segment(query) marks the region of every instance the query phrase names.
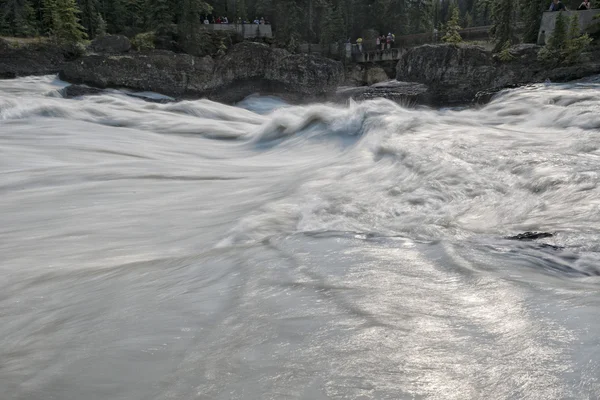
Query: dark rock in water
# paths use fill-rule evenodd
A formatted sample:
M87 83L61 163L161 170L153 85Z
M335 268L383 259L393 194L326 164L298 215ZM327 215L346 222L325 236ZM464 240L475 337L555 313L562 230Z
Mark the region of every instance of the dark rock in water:
M70 85L61 89L61 94L66 98L72 98L84 96L89 95L97 95L101 94L105 92L103 89L95 88L83 85Z
M14 78L20 76L41 75L45 75L58 73L62 66L70 55L70 50L65 47L61 47L42 42L36 43L19 44L18 42L12 43L0 38L0 79Z
M67 86L60 90L60 91L64 98L75 98L85 96L101 95L109 92L105 89L103 89L82 85L75 84ZM176 101L175 99L165 96L158 96L147 93L140 93L123 91L119 93L132 97L140 99L148 102L164 104Z
M232 47L227 55L215 61L210 57L196 57L185 54L178 54L167 51L156 51L145 53L132 53L125 55L91 55L66 64L60 73L61 79L75 83L81 83L100 88L114 87L156 92L175 97L203 97L224 102L236 102L254 93L295 95L303 98L312 97L321 97L333 92L343 80L343 71L341 63L326 58L309 55L295 55L281 49L273 49L263 44L248 42L244 42Z
M335 97L337 101L350 99L359 100L357 101L378 98L383 98L404 104L429 104L429 94L427 86L417 83L393 81L388 81L369 86L345 88L338 90Z
M553 237L553 234L545 232L525 232L515 236L507 237L507 239L513 240L530 241L543 238Z
M131 48L131 44L130 40L126 37L121 35L104 35L93 40L90 45L90 49L96 52L111 53L123 53L128 52Z
M593 60L567 67L550 68L536 59L540 46L529 44L524 44L511 47L512 61L502 62L488 50L482 47L470 45L437 44L421 46L409 49L403 54L396 67L396 79L404 81L418 82L428 85L432 98L438 104L459 104L470 103L477 97L480 103L489 100L495 92L502 89L526 84L544 82L547 78L554 82L562 82L600 73L600 62Z

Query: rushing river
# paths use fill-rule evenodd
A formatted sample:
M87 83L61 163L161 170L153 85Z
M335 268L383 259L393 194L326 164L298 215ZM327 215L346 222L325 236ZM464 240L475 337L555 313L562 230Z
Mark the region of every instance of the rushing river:
M407 109L384 99L348 104L288 105L273 97L249 98L235 107L203 100L164 104L150 103L118 92L69 100L58 96L63 83L50 76L0 81L0 399L5 400L297 399L599 399L600 391L600 84L541 85L504 92L486 107L457 110ZM555 233L553 237L529 242L509 240L505 237L532 230Z

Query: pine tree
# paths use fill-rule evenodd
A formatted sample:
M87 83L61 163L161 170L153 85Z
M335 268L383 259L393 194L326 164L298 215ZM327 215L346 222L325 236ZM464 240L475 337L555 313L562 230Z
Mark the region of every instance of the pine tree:
M44 28L43 33L49 36L53 36L53 33L57 30L58 19L57 0L43 0L43 20L42 25Z
M175 13L175 6L171 0L148 0L147 7L148 16L147 21L148 24L147 29L161 33L167 32L171 32L173 28ZM181 12L186 12L185 8L180 8Z
M500 51L507 41L513 44L516 40L514 31L516 23L516 4L517 0L496 0L492 8L492 16L493 24L490 32L492 35L496 44L494 50L496 52Z
M180 0L180 5L181 13L178 26L179 38L184 49L193 54L200 54L202 44L201 31L202 16L211 12L211 7L205 2L201 0Z
M247 19L247 9L245 0L236 0L236 14L234 17L236 22L238 18L242 20L242 21Z
M528 43L536 43L541 22L542 14L546 7L548 1L542 0L524 0L521 6L521 17L524 27L523 38L523 42Z
M97 18L96 35L98 36L102 36L106 35L107 31L107 25L105 21L100 13L97 14Z
M446 32L442 39L443 42L456 44L462 41L462 37L461 37L459 32L458 32L461 28L459 24L459 12L457 6L453 6L451 13L451 17L446 27Z
M81 11L80 16L81 20L81 24L86 30L87 34L90 38L94 38L97 34L97 29L100 22L98 19L99 13L97 0L78 0L78 6Z
M0 34L21 37L31 36L36 34L36 28L35 11L28 0L6 0L0 3Z
M300 33L302 29L302 9L297 4L295 0L276 0L274 5L273 16L274 18L273 25L276 29L275 34L276 43L280 46L292 51L296 51L301 38Z
M473 19L469 11L467 11L464 16L463 19L463 27L468 28L473 26Z
M80 24L78 18L79 11L74 0L52 0L48 2L49 10L50 25L52 28L52 37L60 43L78 43L85 39L88 36L84 33L84 29Z
M569 29L567 35L567 39L563 53L563 63L568 64L572 64L578 62L581 56L581 54L588 46L592 41L587 33L581 36L578 15L573 15L570 19Z
M407 4L408 8L409 22L409 32L414 33L420 33L428 31L432 27L433 11L433 6L431 0L410 0ZM435 0L433 1L437 2L439 1Z

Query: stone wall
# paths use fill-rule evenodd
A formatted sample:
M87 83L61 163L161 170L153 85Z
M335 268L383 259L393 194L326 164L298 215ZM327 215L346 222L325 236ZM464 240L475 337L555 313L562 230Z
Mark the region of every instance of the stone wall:
M242 35L244 39L259 38L263 37L272 38L272 32L271 25L247 24L204 24L201 26L205 29L215 31L229 31L236 32L241 35Z
M545 11L543 14L538 36L538 45L544 45L553 32L554 30L556 18L560 12L553 12ZM593 20L594 16L600 13L600 9L590 9L592 10L574 11L562 11L564 17L570 18L573 14L579 16L579 23L581 31L582 32L591 25L596 22L600 22L597 20Z

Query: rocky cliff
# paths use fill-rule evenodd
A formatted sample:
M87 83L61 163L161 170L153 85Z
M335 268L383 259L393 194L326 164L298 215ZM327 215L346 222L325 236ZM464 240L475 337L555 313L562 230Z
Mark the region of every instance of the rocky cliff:
M29 43L9 42L0 38L0 79L14 78L20 76L53 74L58 72L64 63L68 60L76 57L76 48L61 47L51 44L42 42L36 43Z
M235 102L253 93L274 93L305 98L320 97L334 92L337 87L344 79L343 69L341 63L326 58L309 55L295 55L281 49L274 49L260 43L244 42L232 47L225 56L215 59L207 56L202 58L165 51L154 51L146 53L133 53L109 55L89 55L65 64L60 73L61 79L75 83L81 83L100 88L113 87L120 87L146 91L153 91L179 98L190 97L204 97L223 102Z
M442 44L440 45L425 45L407 50L398 63L396 69L397 80L422 83L428 86L431 99L438 104L470 103L481 92L489 93L503 88L545 81L549 79L554 82L568 81L600 73L600 60L594 59L593 55L587 55L581 63L574 66L555 68L550 68L537 61L538 45L519 45L511 47L512 61L502 62L488 50L478 46Z

